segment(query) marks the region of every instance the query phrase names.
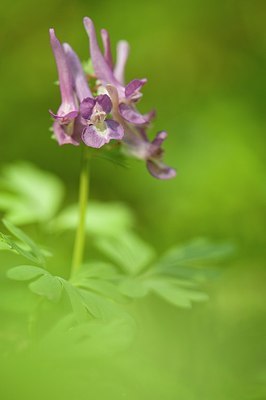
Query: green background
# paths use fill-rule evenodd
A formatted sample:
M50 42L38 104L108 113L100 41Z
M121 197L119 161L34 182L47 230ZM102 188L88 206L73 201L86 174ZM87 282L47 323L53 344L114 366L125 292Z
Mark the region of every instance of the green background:
M63 389L63 377L54 393L71 394L72 398L85 399L92 387L102 400L111 396L117 399L223 399L264 398L263 380L266 324L265 319L265 199L266 191L264 162L265 158L266 98L266 3L262 0L215 0L111 1L15 1L1 3L1 59L0 68L1 90L1 164L18 160L29 160L41 167L59 175L67 186L69 202L77 197L80 149L68 146L60 147L51 139L49 109L57 110L60 98L54 82L58 77L49 43L48 28L54 27L60 40L70 43L84 61L88 58L88 41L81 20L86 14L94 20L97 30L104 27L110 32L113 50L119 38L130 41L131 51L127 69L127 79L148 77L140 110L147 111L155 107L158 114L150 135L164 128L169 134L165 147L165 162L177 168L178 176L174 180L162 182L151 178L142 163L130 162L130 170L111 165L104 161L95 161L92 170L92 198L104 201L123 201L132 208L137 217L137 227L143 238L155 245L159 252L174 244L200 236L205 236L218 241L228 239L236 244L237 252L226 265L219 281L210 288L211 300L207 305L196 305L192 311L179 311L152 297L139 307L140 331L138 338L129 352L100 366L102 377L98 387L90 381L87 386L74 375L72 389Z

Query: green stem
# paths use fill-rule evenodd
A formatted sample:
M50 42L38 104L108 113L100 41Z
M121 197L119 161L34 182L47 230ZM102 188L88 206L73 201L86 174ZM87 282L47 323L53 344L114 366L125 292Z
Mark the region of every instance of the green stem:
M71 272L71 278L78 271L83 261L84 250L85 244L85 235L86 215L88 199L89 191L89 149L84 146L83 149L81 171L80 177L79 198L79 219L76 234L73 253L72 267Z

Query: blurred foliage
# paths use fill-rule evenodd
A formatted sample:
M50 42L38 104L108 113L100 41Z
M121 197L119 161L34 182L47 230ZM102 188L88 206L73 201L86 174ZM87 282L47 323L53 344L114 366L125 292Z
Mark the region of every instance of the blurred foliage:
M38 12L32 0L15 1L1 3L1 58L0 73L2 98L1 111L1 162L5 172L2 176L0 205L12 222L28 224L27 233L46 249L56 245L57 253L47 264L49 271L66 275L73 237L71 227L75 212L68 208L76 201L80 153L78 148L60 148L50 138L48 108L55 109L58 102L58 92L53 83L57 78L48 38L48 28L53 26L62 40L70 42L86 63L88 56L88 42L82 26L82 16L87 15L93 18L98 29L105 26L110 32L114 50L116 41L122 38L130 41L131 53L127 70L128 80L135 77L148 77L142 105L144 111L156 107L158 114L152 134L161 129L169 131L169 137L165 145L167 162L178 168L179 176L172 182L158 182L150 177L141 163L132 164L127 170L100 160L93 161L92 198L106 202L125 203L135 210L137 231L162 254L166 248L196 237L209 237L215 241L229 240L237 244L237 254L209 288L210 302L194 307L190 312L178 311L152 296L131 310L137 322L139 333L130 348L116 356L105 357L90 364L79 362L66 363L58 360L49 365L42 352L26 361L19 356L1 363L3 399L26 398L106 398L212 400L253 398L259 400L265 397L265 269L265 151L266 67L265 0L226 0L222 2L207 0L174 0L125 3L120 0L91 2L84 0L71 1L49 0L38 4ZM5 277L6 269L14 264L15 254L1 251L1 337L5 343L4 354L18 342L20 352L25 346L25 313L32 308L32 293L19 283L11 282ZM7 172L17 160L28 160L49 171L57 173L67 186L65 203L67 219L57 219L57 236L52 238L31 223L38 217L48 230L56 229L49 221L58 208L45 207L41 194L43 177L32 176L25 182ZM121 226L115 210L110 223ZM127 328L121 323L121 337L127 337ZM89 241L88 255L97 255ZM33 213L25 218L25 211L30 205ZM10 315L11 308L17 317L15 325ZM58 197L58 204L63 193L52 188ZM24 173L26 164L20 164ZM19 194L20 202L13 200ZM36 182L28 187L29 180ZM67 345L62 343L62 353Z
M32 167L31 164L21 162L6 166L3 170L0 181L0 210L5 211L7 218L17 224L23 224L48 221L56 212L62 200L63 190L63 185L54 175L44 172Z
M196 290L198 284L204 282L206 277L211 276L209 268L205 272L200 265L210 260L214 262L232 253L232 246L226 245L214 245L204 240L198 240L188 245L178 247L170 250L158 260L155 249L143 241L137 234L133 232L129 223L134 219L126 207L109 204L107 208L102 204L95 203L89 209L87 221L92 226L88 230L92 241L96 246L115 266L97 262L83 268L81 272L68 280L52 275L45 267L47 258L52 254L43 250L22 230L3 218L3 223L9 234L0 233L2 246L2 250L9 250L33 263L33 265L20 265L7 270L7 277L19 281L32 281L29 285L30 290L36 294L52 301L58 302L62 297L62 292L64 288L70 301L77 322L87 321L89 314L100 320L105 311L104 300L108 298L120 302L123 295L132 299L146 296L151 291L159 295L174 305L187 308L191 306L191 301L203 301L208 299L208 295ZM70 211L64 212L59 215L60 226L74 228L78 225L77 207L73 206ZM47 192L57 200L57 191L50 191L50 185L45 186L46 181L42 186L41 196ZM46 175L42 172L37 170L32 166L27 166L26 175L35 176L37 172L41 177ZM18 165L12 169L15 176L21 176L24 181L23 169ZM101 301L103 305L99 316L99 308L95 292L104 297ZM20 199L20 192L13 196L15 200ZM33 189L35 185L34 179L31 183ZM27 211L31 216L31 206ZM24 210L24 216L27 221L27 214ZM53 227L59 226L52 222ZM51 182L56 181L51 176ZM16 216L16 206L13 212ZM71 218L74 209L74 219ZM42 214L42 206L39 213ZM39 222L38 216L35 222ZM9 208L6 213L8 216Z

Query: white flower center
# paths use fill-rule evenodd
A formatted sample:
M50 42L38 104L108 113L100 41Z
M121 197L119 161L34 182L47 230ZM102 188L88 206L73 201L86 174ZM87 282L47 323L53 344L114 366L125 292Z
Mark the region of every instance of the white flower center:
M101 106L97 103L96 104L94 107L93 112L91 116L90 121L92 124L96 126L96 128L102 131L106 129L105 118L106 120L106 114L103 110Z

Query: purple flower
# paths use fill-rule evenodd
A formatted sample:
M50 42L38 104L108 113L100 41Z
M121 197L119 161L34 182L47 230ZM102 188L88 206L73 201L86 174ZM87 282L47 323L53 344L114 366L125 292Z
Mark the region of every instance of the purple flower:
M124 134L124 130L122 126L117 122L112 119L106 118L110 113L112 109L112 103L110 97L105 94L104 95L100 95L95 98L89 97L85 98L80 105L80 112L82 119L82 123L86 126L82 133L82 139L84 143L88 146L96 148L100 148L105 144L109 143L111 139L121 140Z
M75 137L74 133L75 121L78 115L78 108L73 87L73 82L71 74L63 47L57 38L53 29L50 29L50 39L52 48L57 66L61 96L61 104L56 114L50 111L51 114L55 121L53 125L55 135L60 145L70 143L75 145L79 144L77 137Z
M134 134L131 138L124 143L125 148L125 152L129 155L133 156L138 159L145 160L147 168L151 175L158 179L162 179L165 180L173 178L176 176L176 171L172 168L168 166L162 161L163 153L162 145L168 134L164 131L159 132L156 136L154 140L150 142L144 130L139 130L138 135Z
M112 68L110 44L109 36L106 30L101 30L105 51L105 56L103 56L98 44L94 25L91 19L85 16L84 21L84 25L89 38L90 46L90 52L95 74L103 86L110 84L116 87L118 93L120 106L119 107L119 112L124 119L128 122L137 125L143 125L149 123L151 114L143 115L138 112L134 104L141 98L140 88L148 81L145 79L135 79L126 86L124 86L124 70L128 54L128 47L127 42L121 42L118 46L118 58L117 63L114 69Z
M89 88L82 66L78 57L71 47L66 43L62 46L55 36L53 30L51 30L51 40L53 47L58 67L60 88L62 95L62 104L57 115L51 113L55 121L53 128L59 144L64 144L68 143L78 145L81 139L87 146L98 148L101 147L112 139L121 140L124 133L122 126L114 120L106 118L112 109L112 103L108 95L102 95L94 98ZM71 105L75 105L75 110L65 114L66 107L70 108ZM106 46L108 46L108 40L106 40Z
M150 173L155 177L159 179L170 179L176 177L176 170L168 166L163 163L162 158L164 152L161 147L164 141L167 137L167 133L164 131L160 131L156 136L154 140L149 144L148 149L148 156L146 159L147 163L147 167Z
M94 68L95 76L98 87L97 96L91 92L87 79L78 56L66 42L62 45L56 37L53 29L50 29L50 39L57 66L62 101L57 113L50 112L54 119L53 130L60 145L68 143L78 145L82 142L91 147L99 148L108 143L113 139L122 142L122 149L129 155L146 162L150 174L159 179L172 179L176 174L175 170L164 164L162 145L167 136L165 131L159 132L153 140L149 140L147 132L151 121L155 115L154 110L146 114L141 114L136 107L142 96L141 90L147 79L135 79L125 85L125 68L129 52L129 44L125 41L118 42L116 62L114 63L111 51L111 46L108 32L102 28L101 35L104 51L100 50L97 40L94 25L91 19L86 17L83 22L89 38L91 59Z
M147 168L151 174L153 176L159 179L170 179L176 177L176 171L162 162L163 152L162 145L167 136L167 132L162 131L157 134L154 140L150 142L147 135L145 126L133 126L122 119L118 109L119 107L119 102L118 93L115 87L111 85L107 85L107 90L112 100L113 106L112 115L120 122L124 129L124 137L123 142L125 153L138 159L146 161Z
M80 103L80 117L79 121L82 126L81 138L84 143L88 146L96 148L100 148L105 144L109 143L111 139L121 140L124 134L124 131L121 125L112 119L107 118L108 114L110 114L112 109L112 103L110 97L106 94L93 97L88 85L82 66L78 57L71 47L67 44L64 44L64 47L72 74L76 93ZM104 33L106 41L106 46L111 43Z

